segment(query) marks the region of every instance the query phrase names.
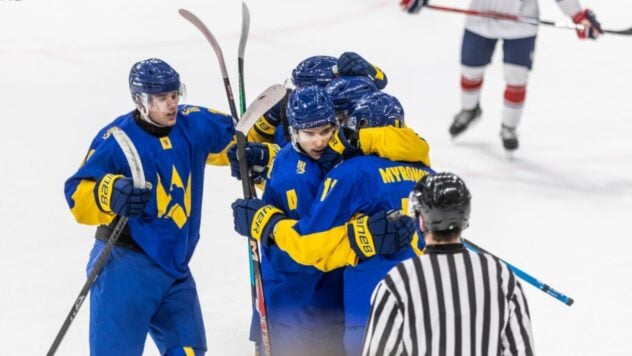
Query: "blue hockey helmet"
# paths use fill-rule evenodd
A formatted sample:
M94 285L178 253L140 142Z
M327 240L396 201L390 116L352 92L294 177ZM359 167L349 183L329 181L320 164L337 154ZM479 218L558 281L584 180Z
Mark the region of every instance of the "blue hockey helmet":
M404 124L404 110L397 98L383 92L376 92L363 97L356 102L343 125L356 131L364 127L374 127L391 126L402 127Z
M323 88L315 85L297 88L290 94L286 110L289 127L294 131L322 126L328 124L336 124L335 112L333 103Z
M317 85L323 87L336 77L333 68L337 63L337 58L329 56L314 56L306 59L299 63L296 68L292 72L292 77L294 85L298 87L313 85Z
M432 175L426 175L418 182L409 197L409 203L412 211L414 211L415 216L421 216L427 230L434 232L446 232L458 230L463 230L469 226L469 220L471 208L471 195L463 180L453 173L443 172Z
M327 93L334 103L335 109L337 111L343 111L350 110L359 99L369 94L379 91L379 90L372 80L364 76L343 76L332 80L325 88Z
M168 64L162 60L154 58L150 58L136 63L131 68L129 76L129 85L132 97L136 100L136 94L157 94L181 90L181 84L178 72Z

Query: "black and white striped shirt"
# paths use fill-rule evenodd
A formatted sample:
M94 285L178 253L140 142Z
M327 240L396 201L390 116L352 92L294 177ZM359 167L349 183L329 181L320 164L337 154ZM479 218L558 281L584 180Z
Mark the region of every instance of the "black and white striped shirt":
M526 299L520 285L513 274L503 262L488 254L469 251L461 243L429 246L424 255L406 261L393 268L374 290L371 303L371 314L366 327L363 355L529 355L534 353L529 312Z

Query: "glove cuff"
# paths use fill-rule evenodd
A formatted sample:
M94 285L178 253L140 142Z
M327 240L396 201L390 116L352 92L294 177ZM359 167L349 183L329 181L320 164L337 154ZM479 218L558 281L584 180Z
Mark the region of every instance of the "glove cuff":
M113 213L110 204L113 191L116 180L123 177L123 175L107 174L99 180L95 186L94 190L95 198L97 206L102 212L109 213Z
M271 205L265 205L256 211L253 217L250 233L250 236L268 246L268 240L272 231L277 223L284 218L283 212L279 209Z
M340 128L332 137L329 142L328 145L331 150L335 152L339 155L347 157L352 155L359 151L359 145L357 133L353 130L344 128Z
M270 168L277 154L280 150L280 146L278 144L270 143L262 143L267 147L268 151L268 160L266 164L266 168Z
M277 124L272 123L266 116L261 116L255 123L253 129L260 135L271 140L274 136Z
M361 215L361 216L349 223L347 223L347 231L349 240L351 247L361 260L367 259L375 255L376 253L373 237L368 226L369 217L365 215Z
M345 145L344 135L339 131L337 133L333 135L331 139L329 141L328 145L331 150L335 152L339 155L343 155L344 152L347 145Z

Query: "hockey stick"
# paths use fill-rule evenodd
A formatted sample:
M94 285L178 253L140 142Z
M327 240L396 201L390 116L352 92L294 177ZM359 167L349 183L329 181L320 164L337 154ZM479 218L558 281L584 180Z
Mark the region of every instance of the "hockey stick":
M251 293L253 304L259 315L264 355L271 356L271 350L268 325L267 320L267 311L263 289L263 284L261 272L259 245L255 239L249 237L249 249ZM244 135L250 130L257 120L260 117L268 111L284 97L286 92L286 88L278 83L269 87L256 98L250 105L241 118L235 129L239 133Z
M245 48L249 32L250 22L250 14L248 8L246 4L242 2L242 23L240 39L238 50L238 68L239 84L240 106L242 116L246 108L245 88L244 75L244 68Z
M434 10L452 12L475 16L491 18L495 19L512 21L534 25L543 25L566 29L583 30L584 26L580 24L558 22L547 20L543 20L536 18L493 12L480 11L467 9L456 8L438 5L431 5L429 4L424 6ZM632 28L622 30L602 29L603 33L623 35L632 35Z
M264 355L271 356L271 351L270 340L268 331L267 314L263 292L263 286L261 270L259 249L257 241L249 237L250 251L250 260L253 267L254 279L255 283L251 283L255 292L253 302L259 313L262 341L264 348ZM217 41L206 25L196 16L186 9L179 9L179 14L196 27L205 37L213 49L219 62L227 97L234 123L237 127L239 122L234 99L222 51ZM236 130L235 134L237 141L237 156L239 160L240 172L244 198L249 198L256 197L256 193L252 184L249 178L247 162L245 156L245 151L246 137L244 131Z
M242 2L242 18L240 39L238 49L238 78L240 106L240 113L242 117L241 123L243 123L243 116L246 109L245 87L244 74L244 66L245 48L249 32L250 22L250 16L248 8L244 2ZM249 272L251 288L251 298L253 302L253 309L257 310L255 302L257 300L256 295L257 295L254 271L254 262L252 248L249 240L248 248ZM242 131L247 138L247 131Z
M233 121L236 126L239 121L239 117L236 109L234 97L225 63L224 57L220 46L217 40L207 27L196 15L185 9L178 9L179 14L196 27L202 33L209 43L214 51L219 63L225 89ZM240 162L241 180L245 198L255 197L256 195L254 188L250 181L247 173L248 169L246 160L242 159L245 155L245 147L246 139L244 133L236 132L237 144L237 153Z
M110 254L128 220L127 217L121 216L115 226L105 246L98 256L94 266L69 312L47 353L47 356L54 355L76 315L94 283L95 283L101 271L107 262ZM146 186L144 174L140 157L130 138L119 127L114 127L109 130L114 137L124 154L131 171L134 188L141 188Z
M554 289L530 275L516 267L479 246L472 242L466 239L462 239L466 247L476 252L483 252L488 254L500 260L504 263L511 269L514 274L526 282L546 293L558 300L569 306L570 306L574 303L573 299Z

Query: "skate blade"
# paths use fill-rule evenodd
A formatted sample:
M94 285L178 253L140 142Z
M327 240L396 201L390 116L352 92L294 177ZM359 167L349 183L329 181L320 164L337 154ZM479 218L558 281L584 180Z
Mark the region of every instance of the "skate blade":
M513 161L514 160L514 156L515 150L505 150L505 152L506 156L509 161Z

